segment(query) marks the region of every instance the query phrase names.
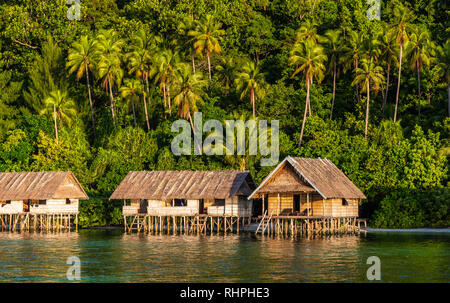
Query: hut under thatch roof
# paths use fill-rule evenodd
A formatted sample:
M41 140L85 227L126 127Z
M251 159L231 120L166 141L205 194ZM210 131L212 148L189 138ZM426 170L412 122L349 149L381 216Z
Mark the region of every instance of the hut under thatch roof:
M0 213L7 214L11 214L24 213L28 212L33 213L70 213L77 214L79 199L87 200L88 196L72 172L2 172L0 176Z
M145 213L164 216L173 215L195 215L199 214L251 216L252 208L252 200L246 199L256 187L249 171L233 171L130 171L111 196L110 199L119 199L130 200L130 205L123 208L124 215L131 215L135 213Z
M262 214L267 210L267 214L280 215L313 216L348 217L358 217L358 201L367 197L355 186L347 176L328 159L315 159L292 157L288 156L272 171L248 198L262 198Z

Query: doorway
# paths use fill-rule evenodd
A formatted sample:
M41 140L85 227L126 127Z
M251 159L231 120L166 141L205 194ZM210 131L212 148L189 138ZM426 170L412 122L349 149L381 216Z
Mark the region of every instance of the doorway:
M293 208L294 212L300 212L300 196L299 194L295 194L294 196L293 194Z
M205 213L204 204L204 199L200 199L199 202L199 214L203 214Z

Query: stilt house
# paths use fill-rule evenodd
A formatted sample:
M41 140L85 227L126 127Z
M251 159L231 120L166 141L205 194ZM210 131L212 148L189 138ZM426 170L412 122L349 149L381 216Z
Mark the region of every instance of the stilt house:
M340 217L358 217L358 207L360 200L366 198L364 194L353 184L349 178L328 159L315 159L291 157L287 157L270 173L253 193L248 198L262 198L261 215L267 214L273 216L307 216Z
M114 192L109 199L124 199L123 216L129 216L143 214L147 214L151 216L194 216L198 215L250 217L252 213L252 199L246 199L256 187L249 171L133 171L128 174Z

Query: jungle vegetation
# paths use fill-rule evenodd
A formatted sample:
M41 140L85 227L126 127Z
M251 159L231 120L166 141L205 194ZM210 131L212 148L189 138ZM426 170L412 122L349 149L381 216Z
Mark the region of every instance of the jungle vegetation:
M68 20L66 0L49 1L3 0L0 5L0 171L72 170L93 199L82 203L81 226L121 224L120 201L111 202L106 199L129 171L159 169L248 169L259 183L274 167L260 167L259 156L174 156L170 151L172 121L182 118L192 122L193 112L203 112L203 119L280 120L280 156L322 157L332 160L368 197L361 206L361 216L371 218L371 226L393 227L450 226L450 201L448 169L450 116L450 51L448 7L445 1L381 1L381 20L370 20L367 16L368 5L365 0L180 0L81 0L80 20Z

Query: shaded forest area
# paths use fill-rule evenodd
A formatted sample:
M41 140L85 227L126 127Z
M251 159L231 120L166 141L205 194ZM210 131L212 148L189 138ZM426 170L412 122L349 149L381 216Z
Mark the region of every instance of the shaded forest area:
M190 120L194 112L203 112L203 120L214 119L221 121L239 119L280 120L280 156L322 157L332 160L368 197L360 207L361 217L370 217L370 226L400 228L450 226L450 198L448 170L450 116L450 91L448 9L445 1L381 1L381 20L369 20L366 15L368 7L365 0L252 0L180 0L81 0L80 20L68 20L67 11L73 7L65 0L45 1L3 0L0 5L0 171L70 170L74 172L92 199L81 203L80 226L97 226L121 223L121 202L106 201L110 194L130 170L167 170L248 169L259 183L274 167L260 167L260 156L174 156L169 148L172 140L171 124L179 118Z

